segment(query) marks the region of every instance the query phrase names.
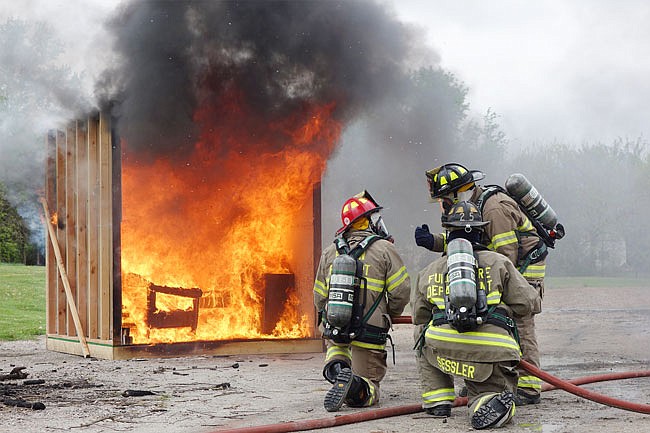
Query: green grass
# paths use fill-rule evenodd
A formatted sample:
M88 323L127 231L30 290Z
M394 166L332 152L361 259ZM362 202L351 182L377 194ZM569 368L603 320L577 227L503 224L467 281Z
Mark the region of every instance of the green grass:
M45 266L27 266L14 264L0 263L0 340L21 340L32 339L36 336L45 334L45 323L46 319L45 308Z

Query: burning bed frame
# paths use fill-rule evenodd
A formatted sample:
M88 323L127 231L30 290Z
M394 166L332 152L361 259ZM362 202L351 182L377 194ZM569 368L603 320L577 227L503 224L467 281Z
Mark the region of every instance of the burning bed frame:
M46 341L48 350L107 359L126 359L138 357L172 357L197 354L299 353L324 351L323 341L319 338L313 308L308 312L312 328L311 337L294 339L246 339L145 344L134 344L127 318L123 313L121 254L122 190L122 150L108 114L101 112L70 124L63 130L51 131L47 137L46 185L42 205L48 221L48 236L46 260ZM311 243L312 256L307 258L309 269L301 275L287 274L264 274L262 330L265 334L272 331L280 313L286 287L293 287L302 299L311 299L311 286L321 249L320 200L320 183L313 187L312 204L305 207L313 223L302 237ZM150 328L186 327L195 332L200 309L213 307L218 300L203 297L201 288L169 287L148 282L146 325ZM160 311L155 307L159 295L187 298L192 307L186 310Z

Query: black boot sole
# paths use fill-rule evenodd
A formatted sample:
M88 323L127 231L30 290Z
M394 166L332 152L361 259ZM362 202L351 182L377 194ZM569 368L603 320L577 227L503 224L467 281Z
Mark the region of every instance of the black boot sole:
M474 429L483 429L491 427L497 424L505 417L507 417L514 403L514 395L511 391L506 391L494 397L486 404L482 406L472 415L471 424Z
M329 412L334 412L339 410L343 403L351 386L353 375L351 369L344 368L338 375L334 384L330 390L327 393L324 400L324 407Z

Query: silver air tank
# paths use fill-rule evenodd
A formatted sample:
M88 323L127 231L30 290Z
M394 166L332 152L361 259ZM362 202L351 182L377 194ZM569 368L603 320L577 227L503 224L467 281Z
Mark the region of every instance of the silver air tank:
M357 283L356 273L357 263L354 258L346 254L343 254L336 257L333 262L329 285L328 299L326 317L327 321L335 328L342 328L349 324L352 314L354 299L354 290Z
M531 216L540 222L548 229L553 229L557 223L557 214L548 204L537 190L528 180L523 174L516 173L509 176L505 184L506 189L517 201L523 205Z
M456 238L449 242L447 247L448 259L447 257L448 274L449 300L451 305L455 307L462 316L472 310L476 304L477 298L475 271L476 260L473 254L473 249L471 244L468 240L461 238Z

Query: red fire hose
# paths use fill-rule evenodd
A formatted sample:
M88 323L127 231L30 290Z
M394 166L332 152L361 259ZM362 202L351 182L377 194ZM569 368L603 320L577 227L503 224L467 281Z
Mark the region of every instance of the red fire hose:
M628 402L583 389L576 385L605 381L645 377L650 377L650 370L631 372L614 373L584 377L571 380L563 380L541 370L528 362L521 360L520 364L525 370L546 382L542 387L542 391L550 391L558 388L592 401L613 407L646 414L650 414L650 405ZM415 413L422 411L421 403L408 405L368 410L361 412L336 416L331 418L312 419L258 426L219 430L212 433L283 433L310 430L344 425L384 418ZM393 324L412 324L410 316L402 316L393 320ZM467 397L457 397L453 402L454 407L467 405Z
M519 365L527 371L535 376L556 387L586 399L613 407L646 414L650 414L650 405L634 403L621 400L610 397L581 388L570 382L558 378L548 373L543 371L525 360L521 360ZM650 371L636 373L645 376L650 376Z

